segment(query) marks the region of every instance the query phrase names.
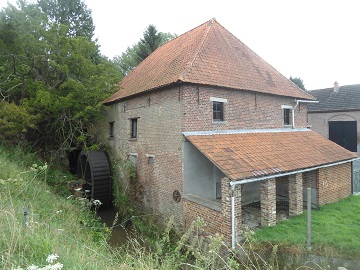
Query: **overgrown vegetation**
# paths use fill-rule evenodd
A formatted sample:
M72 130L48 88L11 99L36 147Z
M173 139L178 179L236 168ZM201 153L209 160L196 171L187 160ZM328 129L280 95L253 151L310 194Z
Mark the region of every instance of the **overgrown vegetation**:
M16 6L10 4L0 11L0 140L15 144L25 140L30 141L33 146L44 151L55 150L75 145L88 146L95 142L92 131L94 121L101 117L101 102L116 90L116 86L120 79L120 72L113 63L100 53L97 41L92 39L94 29L91 12L82 0L39 0L35 3L28 3L24 1L18 1Z
M0 233L0 269L7 269L280 269L276 260L276 253L266 261L253 249L253 239L251 233L246 239L245 243L239 245L236 253L224 246L221 237L215 237L210 241L202 237L204 224L200 218L190 229L180 235L174 233L174 225L171 218L166 228L152 231L155 240L151 246L141 235L135 232L129 238L128 242L117 248L109 245L107 240L112 229L101 223L94 212L90 210L89 201L68 196L57 195L54 191L68 188L66 182L71 180L71 176L63 173L57 176L46 163L42 163L36 156L20 148L6 149L0 145L0 225L2 229ZM53 176L67 178L63 185L58 185L54 188Z
M317 210L312 210L312 224L311 222L313 252L319 254L330 256L346 257L359 259L360 249L360 215L360 196L352 195L351 196L335 203L322 206ZM295 254L300 251L304 252L307 234L307 215L306 210L302 215L294 217L290 219L279 222L276 226L264 228L256 231L256 240L263 243L270 242L279 245L279 248L285 253L293 250Z

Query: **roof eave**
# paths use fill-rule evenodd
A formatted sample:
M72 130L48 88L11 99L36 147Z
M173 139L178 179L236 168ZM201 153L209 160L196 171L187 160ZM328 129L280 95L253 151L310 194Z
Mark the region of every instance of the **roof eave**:
M269 174L259 177L252 177L234 180L230 182L230 186L235 186L240 184L244 184L261 181L269 179L274 178L292 175L294 174L307 172L323 168L335 166L355 161L360 159L360 157L355 157L357 158L353 158L340 161L331 163L324 164L312 167L305 168L297 170L295 170L284 172L273 174Z
M142 95L151 92L173 85L179 84L183 81L180 80L179 80L172 82L154 87L154 88L143 90L143 91L128 95L114 99L115 100L107 101L103 102L103 105L111 105L115 103L120 102L127 99Z

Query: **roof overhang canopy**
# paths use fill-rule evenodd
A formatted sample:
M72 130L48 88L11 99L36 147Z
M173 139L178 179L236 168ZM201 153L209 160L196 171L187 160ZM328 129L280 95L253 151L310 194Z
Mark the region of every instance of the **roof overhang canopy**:
M304 169L313 168L343 161L350 161L359 156L355 153L351 152L331 141L308 129L270 129L266 130L238 130L216 131L192 132L184 132L183 135L228 177L234 181L251 178L260 178L266 176L283 174L286 172L299 171Z

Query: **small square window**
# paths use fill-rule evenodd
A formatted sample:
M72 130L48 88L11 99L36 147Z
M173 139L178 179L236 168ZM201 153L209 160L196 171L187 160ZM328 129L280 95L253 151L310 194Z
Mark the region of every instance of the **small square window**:
M114 137L114 121L110 122L109 123L109 137L112 138Z
M130 119L131 121L131 138L137 138L137 125L138 119L136 118Z
M224 121L224 109L223 102L213 101L213 121Z
M284 125L291 125L291 124L290 115L291 117L290 112L291 110L290 109L286 109L286 108L283 110L284 114Z

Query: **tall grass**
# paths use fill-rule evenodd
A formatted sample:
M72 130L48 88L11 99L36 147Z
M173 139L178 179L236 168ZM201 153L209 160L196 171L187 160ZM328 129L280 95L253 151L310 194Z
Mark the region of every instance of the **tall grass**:
M201 220L193 224L191 228L179 236L174 233L174 226L171 220L165 230L154 234L157 239L150 248L141 235L129 236L129 241L121 247L116 248L109 245L107 241L111 229L106 228L99 220L94 212L90 210L89 201L76 199L72 196L61 196L61 190L66 188L60 186L71 179L70 175L49 169L47 165L39 160L35 155L17 148L10 150L0 147L0 269L117 269L279 269L276 259L276 252L266 261L253 249L251 239L240 245L236 251L227 248L220 237L215 237L211 240L201 237L203 224ZM49 258L56 258L57 268L49 262Z
M46 181L47 168L46 164L41 164L35 155L24 152L16 157L20 150L6 151L0 147L0 198L1 202L0 209L0 252L2 256L0 262L0 269L13 269L17 267L26 267L30 265L43 265L48 255L56 253L66 269L101 269L105 262L111 266L113 261L109 255L105 229L96 219L83 202L65 198L54 194ZM102 229L102 233L89 228L95 226Z

